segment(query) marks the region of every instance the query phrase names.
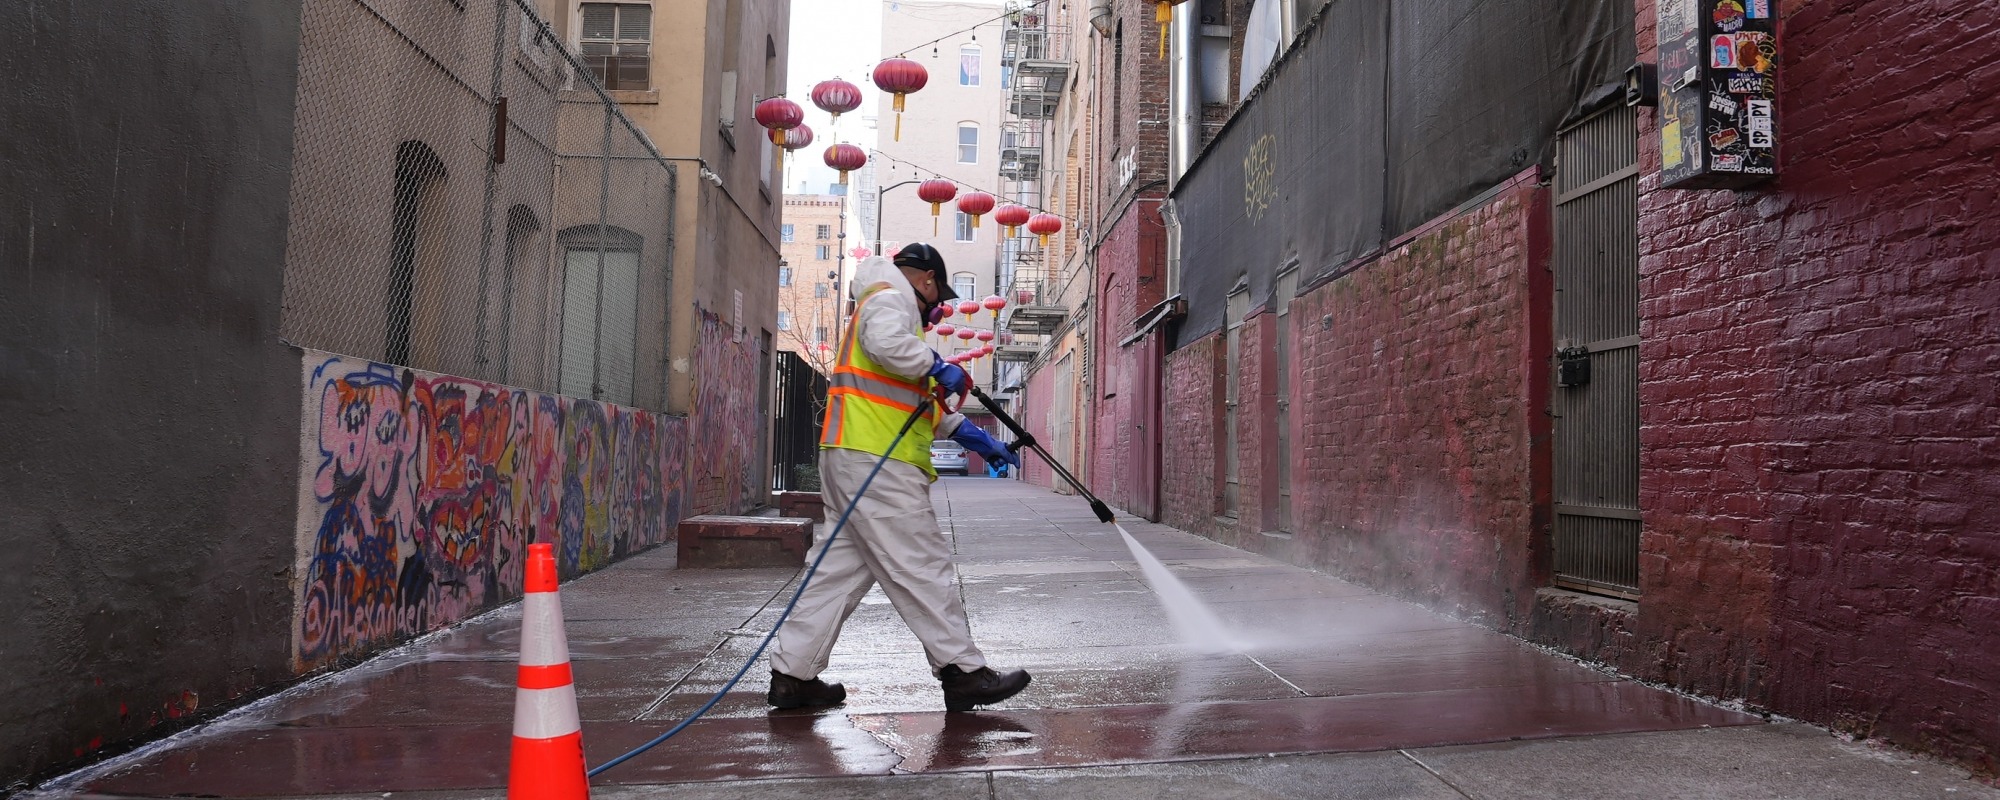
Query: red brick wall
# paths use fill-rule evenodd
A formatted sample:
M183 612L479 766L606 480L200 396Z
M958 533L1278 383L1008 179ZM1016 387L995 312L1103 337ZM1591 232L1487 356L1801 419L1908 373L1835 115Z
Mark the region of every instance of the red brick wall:
M1219 519L1226 340L1221 332L1175 352L1167 358L1166 522L1226 543L1323 569L1448 609L1492 618L1500 628L1525 615L1540 576L1537 458L1545 451L1541 360L1546 358L1546 194L1530 181L1521 181L1478 210L1442 222L1349 275L1302 292L1292 307L1294 448L1291 465L1278 464L1275 449L1277 314L1253 308L1241 330L1240 512L1234 524ZM1294 494L1293 539L1264 536L1277 524L1276 470L1290 469Z
M1048 436L1051 429L1049 422L1053 399L1053 376L1047 368L1031 373L1020 394L1022 399L1017 420L1028 432L1039 438ZM1022 475L1025 482L1046 487L1053 487L1056 480L1055 474L1041 458L1031 452L1024 451L1022 457Z
M1197 341L1166 355L1164 367L1164 402L1162 521L1182 530L1212 535L1216 532L1214 517L1220 505L1220 429L1224 346L1219 333Z
M1470 213L1447 221L1343 278L1303 294L1291 310L1299 355L1294 491L1297 498L1295 557L1380 588L1499 623L1526 610L1537 577L1535 433L1543 415L1533 387L1540 384L1547 299L1538 289L1545 273L1546 193L1524 182Z
M1854 0L1783 3L1780 114L1781 178L1747 192L1659 190L1656 128L1644 117L1641 226L1643 613L1629 624L1641 646L1617 650L1621 666L1701 692L1744 697L1783 713L1933 751L1992 773L2000 746L2000 533L2000 317L1993 312L2000 278L2000 110L2000 24L1987 5L1925 0L1884 8ZM1921 45L1891 62L1870 61L1884 30ZM1640 51L1652 57L1654 8L1640 0Z
M1135 331L1138 319L1163 299L1164 233L1156 199L1142 199L1126 205L1096 249L1097 291L1093 299L1094 395L1089 413L1094 414L1091 480L1093 492L1114 507L1129 510L1141 508L1141 460L1154 458L1156 432L1144 431L1140 404L1156 402L1150 387L1141 384L1146 372L1140 361L1150 352L1140 344L1119 344Z

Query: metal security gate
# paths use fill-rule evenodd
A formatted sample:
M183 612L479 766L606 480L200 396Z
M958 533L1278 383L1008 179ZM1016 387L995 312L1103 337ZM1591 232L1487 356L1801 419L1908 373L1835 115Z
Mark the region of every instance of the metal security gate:
M777 353L775 396L777 404L773 428L773 488L782 491L818 491L817 483L809 479L816 474L816 458L828 387L828 380L795 352L783 351Z
M1559 133L1556 169L1554 330L1556 355L1553 380L1555 526L1553 536L1554 577L1558 586L1629 598L1639 597L1638 562L1641 520L1638 502L1639 452L1638 353L1637 129L1634 109L1621 105L1600 112Z

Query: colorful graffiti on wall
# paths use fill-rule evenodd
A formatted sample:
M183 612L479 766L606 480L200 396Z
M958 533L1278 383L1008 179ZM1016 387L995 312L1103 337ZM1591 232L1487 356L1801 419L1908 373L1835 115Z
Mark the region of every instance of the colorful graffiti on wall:
M767 424L759 394L762 390L754 332L737 341L735 328L717 315L698 307L699 330L694 381L696 415L701 422L694 434L694 513L743 513L763 503L768 496L767 460L761 456L760 434Z
M454 622L519 594L527 543L554 542L565 576L588 571L667 539L683 508L687 448L686 419L307 351L305 356L304 497L300 516L295 658L302 670Z

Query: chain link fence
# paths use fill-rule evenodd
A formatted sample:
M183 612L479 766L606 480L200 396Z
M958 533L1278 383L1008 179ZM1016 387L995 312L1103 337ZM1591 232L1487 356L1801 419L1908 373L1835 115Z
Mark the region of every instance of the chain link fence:
M645 408L665 407L677 172L604 89L606 79L630 83L649 55L627 42L610 56L579 56L528 0L304 0L283 322L286 339L296 345L442 373Z

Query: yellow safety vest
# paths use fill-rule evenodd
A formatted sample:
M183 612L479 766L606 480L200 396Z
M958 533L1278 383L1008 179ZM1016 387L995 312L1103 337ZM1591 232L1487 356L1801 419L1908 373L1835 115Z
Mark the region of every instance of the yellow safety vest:
M883 286L868 289L859 300L842 341L830 385L820 447L856 450L880 457L889 448L905 422L928 393L929 377L912 381L889 372L868 357L857 338L861 309ZM891 452L889 457L920 467L933 481L937 476L929 454L939 412L934 402ZM921 323L915 333L922 336Z

